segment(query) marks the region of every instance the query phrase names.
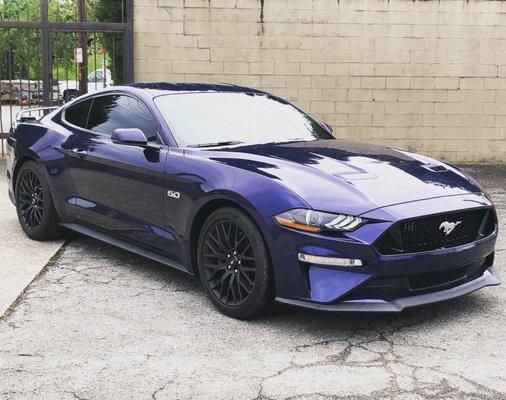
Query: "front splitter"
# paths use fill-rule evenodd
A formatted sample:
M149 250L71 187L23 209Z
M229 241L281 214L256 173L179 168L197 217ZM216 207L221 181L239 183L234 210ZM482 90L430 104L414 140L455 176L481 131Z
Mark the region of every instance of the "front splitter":
M483 275L474 280L453 288L425 294L396 299L388 301L380 299L349 300L331 304L325 304L299 300L288 299L277 297L275 300L279 303L317 310L335 312L399 312L407 308L436 303L456 298L480 289L486 286L500 285L501 281L500 275L495 267L490 267L485 271Z

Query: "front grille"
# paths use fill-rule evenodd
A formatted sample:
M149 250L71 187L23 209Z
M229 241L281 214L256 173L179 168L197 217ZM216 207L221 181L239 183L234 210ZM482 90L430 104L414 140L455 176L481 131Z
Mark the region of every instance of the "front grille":
M387 255L428 251L459 246L470 243L482 237L489 236L495 231L496 221L495 214L491 208L481 208L422 217L401 221L395 224L376 241L375 248L381 255ZM456 223L455 227L449 234L445 234L444 223Z
M492 209L488 214L487 220L484 227L483 234L485 237L490 235L495 232L497 221L497 216L495 212L496 211Z

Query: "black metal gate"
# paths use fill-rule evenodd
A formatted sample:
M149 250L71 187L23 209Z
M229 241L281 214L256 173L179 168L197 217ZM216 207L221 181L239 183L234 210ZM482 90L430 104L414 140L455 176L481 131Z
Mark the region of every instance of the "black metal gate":
M1 155L4 155L4 140L19 109L55 106L72 99L81 94L97 90L109 85L133 82L133 0L0 0L0 123Z

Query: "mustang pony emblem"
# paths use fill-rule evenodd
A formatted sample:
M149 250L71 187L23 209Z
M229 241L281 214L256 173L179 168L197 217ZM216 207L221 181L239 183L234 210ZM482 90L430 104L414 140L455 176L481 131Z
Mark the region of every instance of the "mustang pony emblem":
M462 221L458 221L454 222L445 221L440 224L439 229L443 229L444 233L447 235L448 235L455 229L457 225L461 224Z

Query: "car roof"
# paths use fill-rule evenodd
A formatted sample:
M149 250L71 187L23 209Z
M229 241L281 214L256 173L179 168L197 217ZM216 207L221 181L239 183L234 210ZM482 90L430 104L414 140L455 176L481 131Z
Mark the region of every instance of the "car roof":
M175 93L191 93L214 92L257 93L262 94L266 94L266 93L257 89L230 84L216 83L180 83L158 82L154 82L152 83L133 83L126 86L129 87L139 89L144 89L154 96Z

